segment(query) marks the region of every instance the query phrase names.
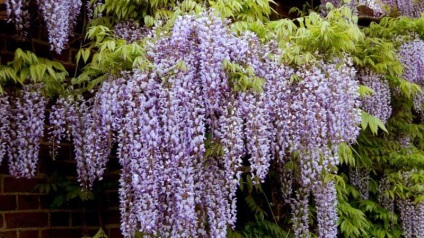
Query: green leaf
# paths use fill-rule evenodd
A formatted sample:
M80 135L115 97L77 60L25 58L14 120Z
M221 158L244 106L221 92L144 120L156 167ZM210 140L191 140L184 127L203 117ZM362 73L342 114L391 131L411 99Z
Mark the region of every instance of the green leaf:
M378 118L371 115L362 110L361 119L361 125L363 130L364 130L369 126L370 129L372 133L376 135L378 132L378 128L379 128L385 132L388 133L388 131L385 126L383 122Z
M346 164L350 166L355 166L355 159L352 152L351 147L346 143L340 143L339 146L339 157L341 164Z
M91 238L108 238L107 234L106 234L102 228L99 228L98 232Z
M88 60L90 56L90 49L88 48L84 48L86 49L81 49L80 51L84 62L86 63Z
M366 96L370 96L370 95L375 93L375 91L371 88L364 85L360 85L359 90L358 88L358 92L362 98L365 98Z

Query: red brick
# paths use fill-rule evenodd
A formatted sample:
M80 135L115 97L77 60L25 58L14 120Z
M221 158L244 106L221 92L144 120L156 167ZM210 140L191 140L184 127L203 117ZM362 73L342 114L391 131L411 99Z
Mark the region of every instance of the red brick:
M15 210L17 207L16 200L16 196L14 195L0 195L0 211L8 211Z
M99 213L95 211L91 211L89 212L85 212L83 220L84 218L85 220L85 224L88 226L98 226L99 224Z
M39 191L34 191L34 189L36 185L41 183L45 183L45 179L35 178L30 179L24 178L19 178L7 177L5 178L4 179L3 186L4 184L3 192L6 193L13 193L20 192L31 193L33 192L37 193Z
M5 213L5 216L6 228L23 228L40 227L44 227L48 225L48 214L43 212L27 212L23 213Z
M38 57L49 58L50 58L50 47L48 43L47 42L43 42L37 41L35 43L34 41L34 46L35 52Z
M108 207L118 207L120 205L120 201L119 196L117 191L110 191L112 192L107 192L105 197L107 198L103 200L105 206Z
M44 43L48 44L48 33L46 27L43 25L41 25L38 27L37 28L39 32L39 40L42 42L46 42ZM50 52L50 49L49 50Z
M1 64L5 64L9 62L13 61L14 57L14 55L9 53L5 53L7 54L2 54L1 57L1 62L0 62Z
M52 208L51 204L52 205L54 198L53 196L40 196L40 208L43 209L50 209Z
M0 28L2 33L6 33L8 35L12 35L16 34L15 28L14 24L9 24L5 21L0 21Z
M74 72L76 65L77 64L71 63L66 63L62 62L63 65L68 72Z
M0 237L3 238L17 238L17 232L15 231L1 231L0 229Z
M83 232L81 228L77 228L79 229L52 229L45 231L42 232L42 238L78 238L83 236ZM113 238L115 237L111 237L109 238Z
M4 218L3 220L3 214L0 214L0 231L3 227L3 222Z
M72 212L71 215L71 225L74 226L81 226L83 223L83 217L82 212Z
M69 226L70 217L70 213L68 212L51 212L50 215L50 222L51 226Z
M108 211L104 211L103 214L103 223L106 224L120 224L120 211L118 210L112 210Z
M119 228L110 228L107 235L109 236L107 237L114 238L118 238L123 237Z
M0 34L0 52L2 52L6 51L6 41L7 43L6 37L2 34Z
M18 208L19 210L34 209L38 209L40 204L40 197L36 195L18 195Z
M17 232L19 233L19 238L39 238L39 231L37 230L30 230L26 231L21 231Z
M3 174L9 174L9 169L7 161L5 159L1 162L0 163L0 175Z
M72 177L76 177L77 175L76 163L75 161L61 160L56 160L54 164L55 171L56 171L62 176Z
M39 39L40 37L40 29L38 27L32 26L31 28L30 26L29 32L30 30L31 39Z
M71 59L70 60L71 54L69 49L64 49L66 50L62 50L61 54L53 53L53 58L58 61L63 62L69 62Z

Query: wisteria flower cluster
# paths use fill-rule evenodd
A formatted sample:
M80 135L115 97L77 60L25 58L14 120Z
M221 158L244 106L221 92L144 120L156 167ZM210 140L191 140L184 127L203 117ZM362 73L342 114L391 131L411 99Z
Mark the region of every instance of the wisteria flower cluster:
M424 11L424 5L422 1L408 0L382 0L381 3L386 5L389 6L391 10L395 10L399 11L399 14L403 16L412 17L420 17L422 12Z
M46 24L46 26L49 36L49 42L52 50L59 54L65 48L68 41L68 37L73 34L73 29L77 22L77 19L81 10L82 0L69 0L65 1L59 0L37 0L36 2L44 20ZM25 40L28 34L28 30L31 24L30 3L32 1L26 0L6 0L6 6L8 21L14 23L18 36L23 40ZM89 4L86 5L93 7Z
M8 95L5 93L2 95L0 95L0 163L6 155L7 151L7 143L9 140L9 132L8 132L10 125L10 120L9 122L10 114L10 110L9 99Z
M369 182L370 178L369 171L368 171L364 168L351 168L349 171L349 178L350 182L359 192L362 198L366 200L369 198Z
M424 229L424 203L421 201L416 203L413 199L407 198L396 198L396 204L400 212L400 220L401 220L403 236L408 238L419 237L423 235ZM405 182L405 184L410 186L412 185L411 180L411 174L418 172L415 170L404 172L403 171L402 176Z
M358 84L355 78L356 71L351 67L348 60L342 67L338 68L336 64L320 62L318 65L310 67L305 66L300 68L297 73L301 77L301 81L292 85L290 107L291 117L289 121L289 150L298 152L297 158L300 169L299 183L307 191L312 191L316 199L317 210L337 215L336 208L337 200L334 194L336 184L327 184L323 182L323 174L332 172L338 164L338 145L343 142L353 142L359 133L358 123L360 122L359 97L357 92ZM337 216L331 214L332 220L318 220L318 226L323 227L319 231L319 237L336 237L336 226ZM299 220L300 224L294 226L296 234L307 234L304 228L308 226L307 214L304 218ZM300 214L308 213L308 208L305 204L306 200L298 194L299 201L295 202L301 210ZM334 205L322 204L319 200L322 196L327 197L326 201ZM318 217L324 218L329 215L320 214ZM295 217L297 213L297 207L294 212Z
M5 1L6 5L6 10L9 22L13 22L14 24L19 37L22 39L25 39L27 35L27 31L30 25L30 19L31 17L29 11L29 7L30 1L26 0L7 0Z
M324 182L323 173L333 173L338 163L338 143L354 141L360 131L358 126L360 118L358 84L354 77L356 72L347 58L328 63L321 61L295 70L281 64L278 60L281 52L274 43L261 44L253 32L235 35L220 18L211 13L203 13L198 17L189 15L178 18L169 35L156 36L154 32L144 34L148 39L147 56L152 64L146 68L122 73L122 77L111 77L102 85L93 98L60 99L52 109L50 117L52 140L58 144L61 138L71 139L74 144L80 182L84 188L90 189L94 181L101 179L112 144L117 143L120 162L122 166L119 192L121 201L122 229L123 236L131 236L138 230L154 236L173 237L196 237L200 236L225 237L227 224L234 227L236 223L236 191L241 177L243 160L249 163L250 172L255 183L263 182L268 172L272 159L276 158L281 167L297 151L296 160L300 170L299 176L283 169L281 176L289 179L294 185L303 187L293 199L291 194L285 194L286 201L292 204L294 229L297 234L309 234L309 197L312 190L316 199L320 237L336 237L337 205L334 182ZM240 72L255 80L253 76L266 80L262 93L251 89L243 91L236 90L234 86L242 82L227 69L226 63L241 66ZM130 42L137 39L141 34L131 35L132 24L122 24L115 30ZM219 144L223 152L205 153L209 143ZM289 80L294 73L301 81ZM286 191L291 191L292 184L288 184Z
M353 13L357 13L357 11L356 7L359 3L358 4L358 0L352 0L348 2L347 1L339 0L323 0L319 2L321 3L320 10L321 8L321 13L323 16L327 15L328 11L327 7L325 6L329 3L331 3L333 7L337 8L345 6L351 9Z
M384 177L379 181L378 188L378 201L381 206L389 211L394 212L394 199L390 198L387 194L387 192L391 187L390 181L386 178L388 177Z
M29 178L35 175L41 139L44 131L44 117L47 100L42 94L40 85L25 85L21 90L12 95L3 94L0 98L0 109L1 123L0 130L2 135L0 135L0 162L4 157L8 157L9 169L10 174L17 177L24 177Z
M73 27L76 23L77 18L80 12L82 4L81 0L60 1L52 0L44 0L46 1L37 0L37 3L41 12L42 12L49 36L49 42L51 46L51 50L59 54L66 46L68 40L68 36L72 34Z
M127 43L132 43L136 41L141 39L145 35L144 33L146 30L142 28L139 24L139 23L132 19L130 19L130 20L118 23L114 26L114 33L116 37L126 40Z
M398 53L400 62L404 65L403 78L413 83L423 86L424 84L424 42L418 38L411 41L405 43L399 47L399 51ZM422 109L423 105L424 97L421 93L417 93L419 94L414 95L414 107L416 111L422 114Z
M392 112L391 101L391 96L389 84L387 80L383 79L381 75L376 74L368 69L362 69L358 74L358 79L363 85L368 87L375 92L370 95L368 95L363 98L362 106L363 110L372 115L380 119L385 124L390 117Z

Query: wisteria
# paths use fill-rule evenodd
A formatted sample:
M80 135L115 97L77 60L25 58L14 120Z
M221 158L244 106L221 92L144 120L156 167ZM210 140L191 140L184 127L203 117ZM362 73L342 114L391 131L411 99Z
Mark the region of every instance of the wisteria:
M394 199L389 197L387 194L388 191L391 187L390 181L385 177L384 177L379 181L378 188L378 197L377 199L380 205L384 208L391 212L394 212L394 204L395 200Z
M0 163L6 155L7 151L7 144L9 140L10 140L8 135L9 131L9 124L10 124L9 120L11 111L10 110L8 96L5 92L3 95L0 95Z
M334 173L338 164L338 147L340 143L353 143L359 134L360 106L356 73L348 57L328 61L320 60L294 69L280 62L281 51L274 42L262 43L254 33L248 32L239 35L231 32L227 22L210 12L203 12L198 16L188 15L177 18L169 34L157 35L155 31L143 31L133 22L117 24L114 34L130 43L146 37L146 57L150 62L141 68L108 77L92 95L58 98L50 113L51 141L58 146L64 138L73 142L79 182L84 189L91 189L96 180L101 180L113 145L117 144L117 155L122 166L119 189L122 233L125 237L133 237L137 231L150 236L171 237L227 237L227 226L235 228L237 220L237 191L243 172L247 167L254 184L264 183L272 164L276 164L281 179L285 184L284 199L292 209L293 232L299 237L310 237L309 214L310 198L315 198L318 237L337 237L337 205L335 181L326 181L325 175ZM289 161L293 164L293 171L286 166ZM46 10L54 6L43 5Z
M412 199L407 197L408 198L399 198L396 200L396 204L399 210L402 227L403 236L409 238L415 237L419 237L423 234L424 230L424 206L422 201L417 202ZM406 185L410 186L412 185L411 180L413 174L417 172L415 169L410 171L402 172L402 177Z
M390 10L394 12L397 11L399 15L410 17L420 17L421 14L424 10L424 6L422 2L423 1L409 0L382 0L381 3L386 5L390 7Z
M86 5L87 15L88 19L93 19L98 18L102 16L101 11L95 8L97 8L101 6L103 2L103 0L91 1L93 0L86 0Z
M360 118L358 95L356 91L358 85L354 78L355 70L346 64L341 68L337 70L335 64L326 64L322 63L317 66L312 66L312 68L301 68L297 73L302 80L293 86L292 93L291 110L293 112L293 118L290 125L291 133L289 142L291 151L298 151L297 159L300 167L299 183L305 189L309 190L315 186L319 186L323 193L331 192L323 188L329 185L319 185L319 181L323 179L322 174L334 171L335 167L338 163L337 149L338 144L342 142L350 142L354 140L359 133L358 125ZM334 231L337 223L333 220L331 221L318 221L318 223L323 222L328 222L322 225L328 227L319 235L323 237L330 236L334 236ZM305 219L300 219L302 225L294 227L296 234L304 234L307 224ZM300 214L307 212L308 207L303 204L306 202L303 197L297 197L300 201L296 201L297 207L302 204ZM321 210L326 213L335 213L336 205L333 205ZM337 203L336 196L329 196L327 202L332 203ZM321 218L330 214L319 214ZM322 194L319 196L328 196ZM296 210L294 214L296 216Z
M6 10L8 17L8 21L14 23L18 35L21 39L25 39L27 36L27 31L30 25L31 15L30 17L29 8L30 1L26 0L7 0L5 1L6 5Z
M358 4L358 0L351 0L347 2L348 1L338 0L322 0L321 2L320 0L321 6L320 5L321 10L321 14L325 16L328 12L328 10L326 7L326 6L329 2L333 7L338 8L344 6L348 7L349 8L355 13L357 12L356 7Z
M51 147L50 153L53 158L55 158L58 152L56 151L60 148L60 144L62 140L66 139L70 142L70 135L66 125L67 125L67 119L69 115L70 108L70 103L67 102L65 98L59 98L54 105L53 104L49 116L49 120L50 128L48 132L50 141Z
M417 84L421 84L424 80L424 68L423 70L424 62L424 43L421 39L417 38L413 40L405 43L400 46L398 52L399 58L401 62L405 68L403 72L403 77L409 81Z
M242 157L243 157L245 153L244 142L241 136L243 133L242 118L240 106L240 102L236 100L232 100L224 110L220 122L221 127L217 132L218 136L222 137L221 142L223 147L224 155L222 158L225 170L225 178L229 187L229 198L232 202L230 211L232 216L230 221L232 225L235 225L236 217L236 192L241 176Z
M362 107L364 111L380 119L385 124L390 117L392 112L391 101L391 95L389 86L388 81L383 79L380 74L378 75L367 69L362 69L358 74L358 79L364 86L368 87L375 92L370 95L366 95L363 99Z
M94 181L101 180L105 169L113 142L112 122L108 116L111 111L105 110L104 104L114 102L108 99L113 96L110 93L112 87L107 83L104 83L104 87L101 88L95 98L86 100L81 97L74 98L70 97L66 98L59 98L54 106L53 104L50 114L50 120L51 130L49 131L52 150L51 149L52 156L56 156L56 151L60 144L61 140L65 139L74 143L75 159L77 163L78 180L83 188L88 189L92 187ZM108 100L100 100L105 98Z
M136 41L141 39L145 34L144 33L146 30L141 27L138 22L137 22L132 19L131 20L123 22L117 23L114 27L114 33L116 36L118 38L126 40L127 43L132 43Z
M318 237L325 238L337 238L337 226L336 226L338 218L337 217L337 207L336 186L334 181L323 184L319 184L321 183L316 184L313 194L314 194L315 198L317 214L318 230Z
M415 204L414 225L414 232L417 238L420 235L424 234L424 203L422 202L418 202L420 203Z
M51 50L59 54L66 46L68 40L68 36L72 33L73 27L76 22L82 4L81 0L62 1L48 0L45 1L37 0L37 3L41 12L42 12L49 36L49 42L51 46Z
M408 199L408 200L401 199L396 202L400 211L400 217L402 224L403 237L414 237L414 218L415 208L413 202Z
M310 193L309 189L300 187L297 191L296 189L296 197L291 203L292 211L293 219L292 217L293 226L293 230L295 237L307 238L310 234L309 233L309 199Z
M402 44L399 48L399 54L398 52L400 62L404 65L405 68L403 72L403 78L413 83L423 86L424 80L424 43L421 39L417 38L413 40ZM419 93L414 96L414 107L417 112L422 113L423 94Z
M10 127L8 136L10 140L7 144L7 153L9 160L9 171L11 175L18 177L25 177L29 178L35 175L37 165L41 139L44 131L44 115L47 101L40 91L41 85L25 85L18 95L9 96L10 113L9 117Z
M263 182L268 172L272 158L277 157L277 163L285 163L285 157L296 151L300 151L298 159L302 174L293 178L303 191L293 199L289 193L286 199L292 204L295 233L308 236L309 197L311 189L316 188L313 194L318 199L323 196L328 203L318 203L318 219L320 237L331 237L335 230L335 211L336 201L333 183L321 183L323 172L332 172L338 163L336 147L340 142L352 142L358 133L357 86L353 79L354 72L346 63L339 71L334 64L319 62L310 69L303 68L296 72L303 80L290 83L289 78L295 71L278 62L279 51L270 44L263 49L254 34L250 33L238 37L230 32L219 18L207 13L200 17L186 16L178 19L169 38L156 39L154 35L150 36L153 43L147 52L155 67L125 73L119 78L111 77L105 81L93 97L86 99L82 97L59 98L50 113L51 139L58 146L63 138L73 142L79 180L83 188L90 189L95 181L101 179L113 142L118 144L118 154L122 167L119 192L121 201L122 234L132 237L137 230L155 236L186 237L206 236L225 237L227 225L234 227L236 223L236 191L241 178L243 158L247 158L254 183ZM257 76L267 79L263 93L248 90L241 93L230 86L239 83L224 68L225 60L251 69ZM223 154L207 155L206 140L223 145ZM272 57L265 49L275 52L278 56ZM130 41L136 40L141 35L136 35ZM217 34L222 38L210 38Z
M369 182L370 178L369 171L368 171L364 168L351 168L349 171L349 179L351 183L359 192L359 193L363 199L368 199L369 197Z

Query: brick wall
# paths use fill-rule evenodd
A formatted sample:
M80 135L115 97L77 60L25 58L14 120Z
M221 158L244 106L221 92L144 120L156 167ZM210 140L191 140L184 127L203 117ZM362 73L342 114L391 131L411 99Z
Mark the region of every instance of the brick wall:
M46 184L49 176L54 170L71 181L76 181L76 167L75 162L72 158L72 150L70 145L64 144L55 162L49 156L47 143L43 143L39 159L38 174L32 179L21 178L17 179L9 175L6 160L0 166L0 238L77 238L85 236L93 236L101 226L110 238L121 237L119 229L120 218L119 209L119 201L116 188L116 182L119 177L118 171L119 165L116 158L111 158L105 180L100 184L113 184L113 185L102 189L96 193L96 199L83 202L78 198L66 202L59 208L51 208L53 200L59 195L54 192L46 193L41 193L39 189L35 189L38 184ZM58 194L61 195L67 195L64 193Z
M95 199L83 202L79 198L71 199L58 208L51 208L54 199L61 195L66 195L66 192L59 192L41 193L39 189L35 189L37 185L47 183L55 171L61 176L76 183L76 164L72 157L73 152L70 144L63 144L58 156L54 161L49 155L47 142L43 142L39 158L38 174L32 179L21 178L17 179L9 175L6 161L0 162L0 238L78 238L86 236L93 236L101 226L110 238L121 237L119 228L120 224L119 203L117 191L117 182L119 178L119 164L116 158L111 158L104 180L95 187L96 193ZM14 26L6 23L5 0L0 0L0 64L5 64L13 59L15 49L20 48L35 52L38 56L61 61L72 76L75 69L74 59L82 38L80 26L76 26L76 34L69 42L70 47L60 55L50 53L46 31L42 24L35 23L30 32L31 42L17 42L15 37Z

